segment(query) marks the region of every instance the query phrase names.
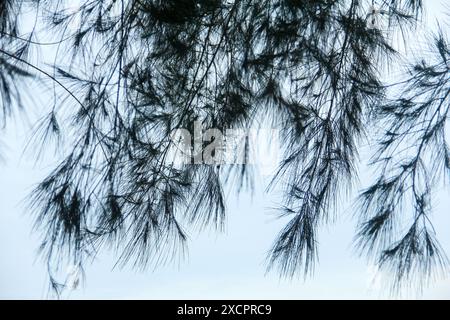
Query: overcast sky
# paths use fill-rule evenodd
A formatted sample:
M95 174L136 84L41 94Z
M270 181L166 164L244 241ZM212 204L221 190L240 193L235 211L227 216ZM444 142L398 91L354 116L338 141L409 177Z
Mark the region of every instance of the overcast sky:
M171 265L144 272L136 272L130 269L112 269L115 259L109 254L101 254L94 263L86 268L87 281L84 287L65 295L66 298L169 299L297 299L335 298L342 299L387 298L387 292L380 289L377 280L373 281L374 269L355 254L351 246L356 224L348 203L343 203L341 213L336 223L323 230L320 236L320 261L311 279L280 280L276 273L266 273L265 256L277 234L286 222L275 219L273 208L276 204L277 195L264 193L264 180L257 183L253 198L247 194L241 194L238 200L234 194L228 196L228 216L226 232L218 235L213 231L198 235L192 232L189 243L189 257L176 266ZM33 186L46 175L54 163L50 157L36 165L34 156L29 153L23 154L23 148L30 137L30 126L19 115L8 127L0 141L0 153L4 159L0 165L0 298L45 298L48 285L44 263L36 257L39 239L31 230L31 215L27 213L23 201ZM443 190L435 195L434 219L437 233L443 246L450 255L450 203L449 190ZM442 23L444 0L426 0L428 25L435 25L437 18L445 30L449 26ZM422 298L450 298L450 277L439 281L423 292ZM33 92L38 105L45 102L45 96L39 96L40 89L36 87ZM360 176L360 185L366 185L371 181L365 170ZM39 111L39 107L28 106L31 120Z

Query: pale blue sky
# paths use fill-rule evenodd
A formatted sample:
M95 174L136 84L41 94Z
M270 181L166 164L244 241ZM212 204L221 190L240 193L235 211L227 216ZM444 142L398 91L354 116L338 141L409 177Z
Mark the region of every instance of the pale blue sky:
M247 194L241 194L238 201L233 194L228 199L228 216L226 232L222 234L207 231L200 235L192 233L190 237L188 258L176 266L167 266L145 272L136 272L130 269L112 270L114 259L108 254L100 255L93 265L87 266L87 281L84 287L71 293L70 298L92 299L104 298L133 299L313 299L317 298L332 299L344 299L387 298L387 293L371 283L371 269L365 260L357 257L351 247L355 224L348 203L343 203L337 222L322 230L320 237L320 261L312 278L308 279L280 280L276 273L265 274L265 255L276 235L286 221L277 221L271 208L276 206L276 194L264 194L264 183L257 184L253 199ZM22 155L23 146L29 139L29 126L17 116L0 141L0 150L5 159L0 166L0 298L45 298L47 286L46 270L41 260L36 260L36 250L39 244L37 236L31 232L31 216L26 212L22 201L33 187L52 168L52 161L48 158L36 166L34 157L29 154ZM444 248L450 255L450 216L448 212L450 207L449 189L437 192L434 213L436 230ZM450 298L450 276L424 290L423 298ZM445 1L427 0L426 4L430 18L439 16ZM360 176L361 185L367 185L371 177L364 172ZM38 114L37 106L31 113ZM40 91L35 87L36 96Z

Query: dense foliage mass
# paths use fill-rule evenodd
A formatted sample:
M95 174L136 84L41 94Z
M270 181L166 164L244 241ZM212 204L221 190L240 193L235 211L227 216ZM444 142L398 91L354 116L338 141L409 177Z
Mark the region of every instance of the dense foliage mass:
M359 229L356 241L358 248L377 260L380 267L394 271L396 285L416 277L424 279L446 265L446 258L436 239L429 215L432 190L449 174L450 156L445 133L450 91L450 49L442 33L433 42L433 55L411 67L410 77L393 84L382 81L386 68L394 64L399 54L392 40L412 29L423 8L420 0L365 1L361 0L207 0L203 1L183 0L82 0L77 8L62 0L3 0L0 4L0 91L3 120L15 105L21 105L20 85L30 75L51 78L55 97L53 109L44 118L37 136L44 141L66 135L73 140L64 160L37 188L32 195L32 211L37 213L36 225L43 235L42 250L48 259L50 274L64 261L79 265L105 245L120 249L119 264L131 262L138 266L163 262L174 257L186 243L186 228L222 227L225 219L224 187L228 181L239 181L240 186L252 179L248 165L195 164L175 165L170 155L171 135L178 128L192 129L197 120L207 128L239 128L248 130L264 119L281 131L284 155L272 184L285 192L280 214L292 218L275 240L268 259L270 267L277 267L282 275L291 276L302 271L309 273L317 257L318 229L334 215L337 202L349 189L356 178L359 148L367 136L378 136L378 148L373 163L379 167L379 178L359 196ZM57 52L51 71L32 63L27 54L30 47L53 46ZM45 22L43 32L35 27L24 35L19 32L18 25L24 14ZM53 34L55 43L42 43L37 39L42 33ZM55 289L60 287L52 276Z

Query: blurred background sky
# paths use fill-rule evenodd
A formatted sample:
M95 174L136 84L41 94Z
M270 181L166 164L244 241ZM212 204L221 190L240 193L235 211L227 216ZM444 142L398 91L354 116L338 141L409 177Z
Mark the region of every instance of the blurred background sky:
M200 234L191 231L187 258L179 263L139 272L130 268L113 269L115 258L108 252L100 254L92 265L86 265L86 283L77 290L64 294L63 298L90 299L345 299L390 298L388 291L383 289L374 275L375 271L365 259L357 256L352 247L352 240L355 233L355 221L350 201L343 200L336 222L323 229L320 235L319 262L312 278L280 279L276 272L266 273L265 257L274 239L286 222L276 218L273 208L277 206L277 193L265 193L265 180L259 177L256 181L253 197L247 193L241 193L238 199L234 192L228 195L226 232L220 234L208 230ZM37 256L39 241L38 235L32 232L32 215L27 211L24 200L31 190L52 168L58 159L47 156L37 164L35 154L22 151L30 138L32 124L41 111L40 106L48 106L47 98L38 84L31 88L37 105L28 105L26 112L18 114L10 123L0 139L0 154L3 158L0 163L0 299L38 299L47 297L48 280L45 265ZM435 192L434 220L437 233L442 245L450 256L450 189ZM438 21L444 30L449 30L449 24L444 22L445 11L450 13L446 0L425 0L427 27L436 26ZM450 275L443 279L439 279L420 295L413 294L402 297L434 299L450 298ZM358 187L367 186L371 180L370 171L363 168L360 173ZM414 36L410 41L421 41L419 36Z

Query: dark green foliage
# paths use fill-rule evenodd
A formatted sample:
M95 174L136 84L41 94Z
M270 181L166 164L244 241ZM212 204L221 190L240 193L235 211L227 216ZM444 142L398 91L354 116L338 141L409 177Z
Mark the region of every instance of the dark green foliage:
M411 283L413 276L423 281L437 269L442 269L447 263L447 258L435 238L435 234L430 217L432 192L448 180L450 172L449 148L445 131L450 105L450 47L441 33L435 38L431 51L434 55L426 62L422 60L411 68L410 77L404 82L398 85L398 97L387 104L381 105L373 111L373 119L382 129L378 152L374 157L374 164L380 167L380 175L377 181L360 196L361 211L365 212L358 235L358 243L361 249L378 258L379 265L393 270L397 278L396 284Z
M269 268L278 267L282 275L292 276L299 271L310 272L317 256L318 228L333 217L337 202L349 189L355 178L360 142L373 122L382 122L385 129L376 160L384 168L378 181L361 195L363 216L358 237L359 247L379 257L380 265L393 269L399 281L421 272L430 274L436 265L444 265L445 259L435 239L428 216L431 190L437 173L449 169L450 163L444 131L449 99L448 48L442 36L435 42L440 57L434 64L420 63L412 71L411 77L404 85L405 94L396 99L386 98L387 91L380 79L382 71L397 54L389 42L389 34L411 27L421 10L422 1L377 1L386 28L383 32L369 25L371 1L308 0L208 1L177 0L160 1L126 0L81 1L80 9L73 12L64 11L64 1L35 1L37 10L47 17L49 30L60 36L59 46L71 54L58 56L53 77L62 92L69 92L74 103L57 105L43 124L45 129L39 137L48 138L51 132L75 138L69 155L51 175L37 187L32 197L33 211L38 213L36 225L44 234L43 248L51 268L66 258L77 266L105 244L121 250L120 264L132 261L139 267L172 259L179 249L183 250L187 238L185 228L213 226L220 229L225 218L224 185L228 174L237 174L241 183L251 178L248 166L173 165L170 136L178 128L192 129L195 121L200 120L205 127L250 129L260 118L267 118L281 131L285 155L272 185L280 186L285 194L282 215L292 218L275 241L269 257ZM6 1L8 10L0 11L2 31L13 36L0 36L0 63L9 63L11 56L21 58L20 52L13 52L3 45L12 38L19 44L30 44L16 37L9 13L11 1ZM414 201L412 225L401 239L396 224L409 193ZM57 122L64 114L72 123L67 129ZM18 83L6 78L2 68L0 80L9 85ZM396 150L405 143L409 151L402 153ZM12 94L2 88L2 98Z
M28 51L29 44L26 40L18 44L14 40L18 35L18 21L14 18L20 13L20 4L13 0L2 0L0 3L0 79L0 116L1 125L4 126L7 117L11 115L11 108L13 104L21 106L23 94L21 94L22 84L20 80L30 75L16 59L26 59Z

